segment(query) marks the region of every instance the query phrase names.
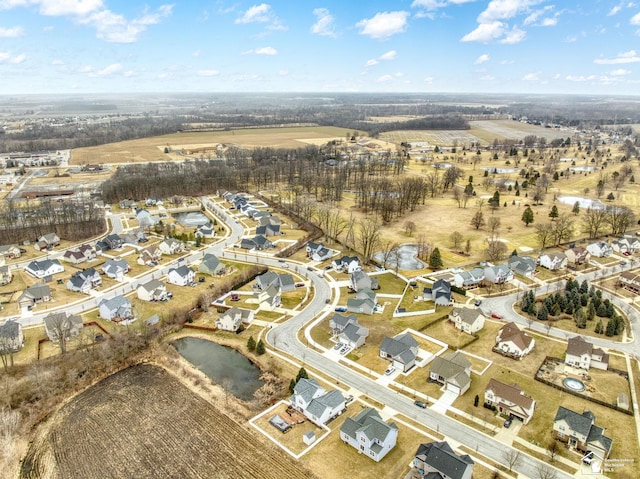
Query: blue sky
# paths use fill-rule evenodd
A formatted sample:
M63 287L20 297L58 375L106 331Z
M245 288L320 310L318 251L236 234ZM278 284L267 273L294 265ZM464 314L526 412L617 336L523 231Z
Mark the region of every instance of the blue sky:
M167 92L458 92L640 94L640 4L635 1L455 0L369 0L365 2L325 0L295 0L259 2L216 0L175 2L124 0L0 0L0 93Z

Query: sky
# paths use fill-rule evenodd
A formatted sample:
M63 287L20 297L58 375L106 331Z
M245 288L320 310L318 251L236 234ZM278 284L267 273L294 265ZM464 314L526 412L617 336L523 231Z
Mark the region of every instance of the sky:
M0 0L0 94L171 92L357 92L554 93L640 95L640 0L625 1L467 0L286 0L265 2L237 0L184 0L175 2L126 0Z

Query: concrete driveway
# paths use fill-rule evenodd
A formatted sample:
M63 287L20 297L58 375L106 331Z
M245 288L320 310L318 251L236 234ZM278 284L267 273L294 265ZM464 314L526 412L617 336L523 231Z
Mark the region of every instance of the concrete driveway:
M445 414L448 409L452 404L458 396L456 393L449 391L445 390L444 394L430 407L434 410L443 414Z

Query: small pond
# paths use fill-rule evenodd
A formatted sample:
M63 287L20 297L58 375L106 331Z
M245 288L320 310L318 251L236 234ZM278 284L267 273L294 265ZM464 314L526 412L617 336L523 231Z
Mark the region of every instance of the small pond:
M260 380L261 370L246 357L234 349L204 339L191 337L185 337L175 340L173 344L179 354L187 360L216 383L238 398L245 401L251 401L255 392L265 383Z
M200 212L185 212L181 213L178 213L174 215L177 222L186 227L195 227L207 224L211 222L207 216Z
M597 209L602 209L606 206L602 202L596 199L592 199L576 196L558 196L557 199L561 203L569 205L573 205L578 201L580 208L585 209L590 209L588 208Z
M433 166L434 168L439 169L448 169L453 167L454 165L450 163L447 163L442 162L438 163L435 163Z
M575 166L567 168L571 171L580 172L591 172L599 170L599 168L598 167L590 166Z
M486 167L482 170L487 171L490 173L498 174L515 173L520 171L520 169L516 168L510 168L490 167Z
M574 391L579 392L584 391L585 387L584 383L578 379L568 377L563 380L563 385L567 388Z
M395 269L397 261L399 270L416 270L425 268L426 266L423 262L417 259L418 249L417 245L413 244L405 244L407 245L402 245L392 251L387 260L386 266L391 269ZM373 254L374 260L381 264L384 263L384 252L378 252Z

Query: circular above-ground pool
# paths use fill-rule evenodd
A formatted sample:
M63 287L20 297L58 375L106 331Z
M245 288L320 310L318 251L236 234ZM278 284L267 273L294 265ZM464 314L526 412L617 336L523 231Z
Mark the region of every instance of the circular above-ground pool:
M584 384L581 380L574 378L568 378L570 377L563 379L563 385L567 388L571 390L579 392L584 390L585 389L585 385Z

